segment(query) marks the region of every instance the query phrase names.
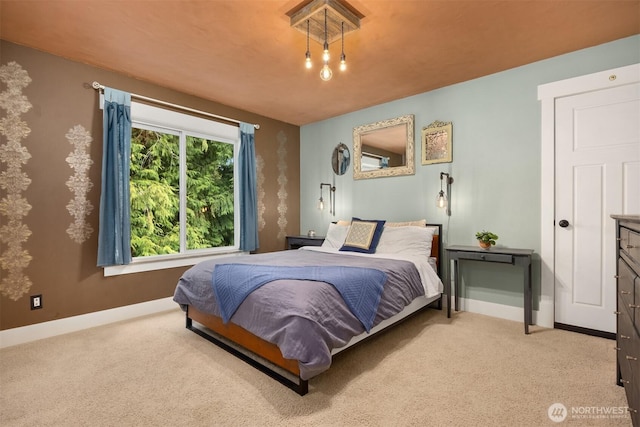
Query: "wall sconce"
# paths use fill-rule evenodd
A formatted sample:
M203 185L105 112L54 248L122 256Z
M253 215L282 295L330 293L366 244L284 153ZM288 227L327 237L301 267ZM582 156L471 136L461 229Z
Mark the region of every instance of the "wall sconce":
M451 211L448 196L450 197L451 184L453 183L453 179L448 173L440 172L441 189L439 193L436 200L436 204L438 208L445 209L448 216L451 216ZM443 189L443 179L445 175L446 177L447 190L446 193Z
M329 187L329 213L335 216L335 199L334 195L336 188L330 184L326 183L320 183L320 197L317 205L318 209L322 211L324 208L324 201L322 195L322 190L324 186Z

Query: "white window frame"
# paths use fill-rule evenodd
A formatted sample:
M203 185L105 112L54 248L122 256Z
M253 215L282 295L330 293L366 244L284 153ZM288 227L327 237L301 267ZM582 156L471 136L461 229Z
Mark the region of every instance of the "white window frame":
M240 142L240 135L238 127L137 102L131 102L131 119L133 127L147 128L151 127L164 129L168 133L179 133L181 139L187 135L222 142L234 144L234 183L238 182L238 170L237 165ZM230 256L245 253L239 250L240 232L239 195L239 187L237 183L234 187L234 246L204 249L193 249L177 254L171 254L133 258L131 264L104 267L104 276L110 276L149 271L193 265L203 260L224 256ZM180 178L180 207L181 223L184 209L186 208L186 179L186 171L181 161ZM181 140L181 158L183 155L184 145ZM183 237L181 232L181 248L184 247Z

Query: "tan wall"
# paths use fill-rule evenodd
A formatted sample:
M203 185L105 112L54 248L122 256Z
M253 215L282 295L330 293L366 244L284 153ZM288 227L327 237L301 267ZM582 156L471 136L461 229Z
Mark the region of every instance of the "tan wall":
M299 233L300 138L299 127L153 85L119 74L78 63L0 40L0 67L15 61L33 80L22 92L33 107L19 117L31 131L21 142L32 157L21 168L32 181L23 194L32 208L22 221L32 233L22 247L32 258L23 272L32 285L16 302L3 291L0 297L0 329L8 329L172 296L177 281L186 267L104 278L101 268L96 267L102 147L102 112L98 107L98 92L88 87L94 80L111 87L260 125L255 137L257 155L260 165L259 175L264 177L259 188L261 216L259 253L285 249L285 235ZM65 207L74 198L66 183L73 172L66 160L74 148L65 135L76 125L82 125L92 136L90 155L93 163L88 175L94 186L87 196L94 208L87 220L94 232L82 243L75 243L66 232L73 219ZM30 295L43 295L43 309L30 311ZM8 222L8 218L0 213L0 227ZM0 148L8 142L3 133L0 137ZM2 268L0 281L7 278L8 272ZM0 254L7 252L7 246L0 243ZM0 92L7 92L7 85L2 81ZM0 201L8 193L0 187ZM8 114L3 108L2 118ZM0 163L2 171L7 167Z

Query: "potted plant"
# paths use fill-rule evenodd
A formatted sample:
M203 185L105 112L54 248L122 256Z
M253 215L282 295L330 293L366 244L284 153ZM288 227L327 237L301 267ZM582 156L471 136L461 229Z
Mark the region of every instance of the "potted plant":
M496 244L496 240L498 239L498 235L488 231L484 230L480 232L477 232L475 236L479 243L480 247L487 249Z

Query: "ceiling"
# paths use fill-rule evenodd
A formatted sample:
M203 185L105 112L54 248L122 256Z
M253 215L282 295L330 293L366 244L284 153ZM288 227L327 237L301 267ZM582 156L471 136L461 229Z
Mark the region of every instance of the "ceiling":
M389 101L421 93L558 55L640 33L640 0L533 0L471 0L349 0L350 5L364 15L360 29L347 35L344 40L348 70L339 72L340 41L331 44L333 78L326 82L319 79L321 44L311 40L311 51L314 69L305 69L306 36L290 27L288 12L300 4L302 0L164 0L160 1L116 0L0 0L0 38L77 61L128 75L142 80L296 125L304 125Z

